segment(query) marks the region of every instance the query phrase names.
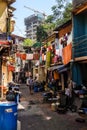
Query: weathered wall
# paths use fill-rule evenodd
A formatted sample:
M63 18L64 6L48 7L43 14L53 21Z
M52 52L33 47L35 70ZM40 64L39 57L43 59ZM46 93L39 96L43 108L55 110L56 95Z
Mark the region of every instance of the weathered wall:
M82 4L83 3L87 3L87 0L73 0L73 8L77 8L75 7L78 6Z
M7 6L6 2L3 2L0 0L0 29L2 32L6 32L6 24L7 12Z

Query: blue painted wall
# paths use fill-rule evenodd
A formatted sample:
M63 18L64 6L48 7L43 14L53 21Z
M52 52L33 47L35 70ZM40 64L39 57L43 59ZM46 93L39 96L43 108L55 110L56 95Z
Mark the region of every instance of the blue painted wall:
M78 15L74 15L73 18L73 58L85 56L87 56L87 13L81 13Z
M72 78L73 80L78 86L82 84L82 78L81 69L79 65L80 64L74 63L72 66Z

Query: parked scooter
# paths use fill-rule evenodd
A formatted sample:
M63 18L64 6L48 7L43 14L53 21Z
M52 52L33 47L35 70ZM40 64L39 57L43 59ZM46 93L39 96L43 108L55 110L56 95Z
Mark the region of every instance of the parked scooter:
M78 111L78 113L83 120L87 120L87 97L85 97L82 99L82 103L81 106Z
M14 84L16 83L9 82L8 85L8 90L6 94L6 97L7 101L15 101L18 105L18 103L20 100L20 96L21 92L19 91L20 85L18 84Z
M64 90L62 93L61 91L59 103L57 110L58 113L63 113L63 114L67 112L69 110L73 112L76 112L77 110L77 106L75 105L73 100L72 99L73 97L70 99L66 96Z

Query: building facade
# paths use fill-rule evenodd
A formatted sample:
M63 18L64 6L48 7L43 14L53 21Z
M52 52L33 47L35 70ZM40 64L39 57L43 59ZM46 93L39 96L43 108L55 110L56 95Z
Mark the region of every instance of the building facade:
M9 71L8 73L7 61L8 59L11 61L10 57L9 59L12 44L12 42L10 38L10 35L13 30L14 30L14 26L13 26L15 22L16 21L11 21L12 15L13 17L13 12L15 9L16 8L12 7L12 4L17 0L0 0L0 91L3 90L4 92L4 87L6 86L8 81L10 80L8 79L12 79L12 75ZM2 91L1 96L3 99L3 93Z
M73 0L73 56L72 71L72 75L74 82L76 82L78 86L82 84L85 84L83 85L87 86L87 0Z
M35 15L28 16L30 17L25 18L24 23L25 21L26 31L25 29L26 35L27 39L28 38L36 41L37 37L36 38L37 26L39 26L43 21L43 17L38 17L40 16L33 14Z

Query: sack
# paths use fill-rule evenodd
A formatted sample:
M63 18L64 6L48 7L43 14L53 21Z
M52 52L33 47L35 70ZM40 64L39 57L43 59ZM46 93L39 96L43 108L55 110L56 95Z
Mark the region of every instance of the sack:
M6 95L6 100L9 101L15 101L15 93L11 91L10 93L9 91Z

